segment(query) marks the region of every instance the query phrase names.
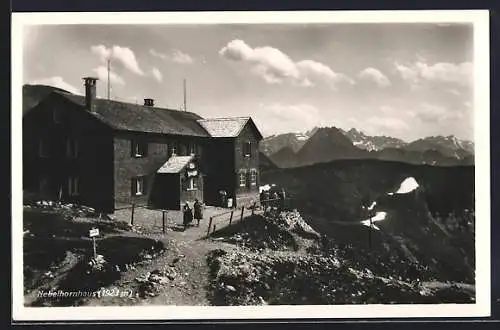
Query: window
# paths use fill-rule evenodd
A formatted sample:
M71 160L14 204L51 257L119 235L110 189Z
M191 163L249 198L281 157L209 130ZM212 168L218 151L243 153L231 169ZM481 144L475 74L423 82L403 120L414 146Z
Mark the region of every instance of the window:
M189 143L188 147L189 149L189 154L191 155L195 155L196 153L196 144L194 143Z
M133 196L139 196L144 195L145 191L145 181L144 177L140 176L142 177L137 177L132 179L132 184L131 188L132 190L131 192Z
M240 187L242 187L246 186L246 173L243 169L239 174L239 183Z
M67 157L72 158L77 158L78 156L79 147L78 143L79 142L74 139L70 138L67 141L66 147L66 151Z
M41 158L45 158L49 157L48 152L48 148L47 144L45 140L41 139L40 141L39 139L39 157Z
M196 190L198 189L197 184L197 183L194 177L190 177L192 178L189 178L189 181L187 190Z
M52 113L53 117L53 122L56 123L61 123L61 113L59 109L53 109Z
M178 149L179 156L183 156L187 155L187 148L186 144L182 143L179 146L179 151Z
M143 142L137 141L132 141L132 148L131 152L133 157L138 158L144 157L148 155L147 154L148 144Z
M68 178L68 195L71 196L75 196L79 194L79 182L78 177L74 176L72 176Z
M175 142L171 144L170 151L171 149L170 154L172 156L176 156L177 154L177 146Z
M256 169L252 169L250 172L250 185L254 186L255 185L257 184L257 171Z
M250 157L251 155L251 142L245 142L243 146L243 156L246 157Z

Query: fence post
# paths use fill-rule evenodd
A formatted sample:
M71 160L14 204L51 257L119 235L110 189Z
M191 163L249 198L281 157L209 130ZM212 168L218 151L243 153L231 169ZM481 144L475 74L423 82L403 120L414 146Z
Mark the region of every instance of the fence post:
M234 210L232 210L230 216L229 223L231 226L233 216Z
M135 204L133 201L132 205L131 214L131 224L133 227L134 223L134 216Z
M213 225L213 230L212 232L213 234L216 230L216 224Z
M244 220L243 219L244 207L243 205L241 211L241 216L240 221Z
M166 230L165 226L166 212L164 209L162 212L162 231L164 235Z
M209 222L207 233L207 238L210 234L210 230L212 225L213 217L210 217Z
M254 215L255 210L256 206L256 202L254 202L252 208L252 215Z

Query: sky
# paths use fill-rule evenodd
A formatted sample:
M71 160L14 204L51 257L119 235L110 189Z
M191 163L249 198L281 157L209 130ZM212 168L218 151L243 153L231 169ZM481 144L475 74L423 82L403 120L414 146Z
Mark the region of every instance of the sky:
M142 104L144 98L153 98L157 106L178 109L183 107L183 79L187 81L187 109L206 118L234 116L251 116L264 136L288 132L305 132L314 127L334 126L345 129L355 128L371 135L387 135L410 141L427 136L454 135L459 138L473 140L473 28L471 24L390 23L344 24L288 24L138 25L46 25L24 27L23 34L23 83L52 85L79 94L83 93L83 76L99 77L97 92L99 97L107 97L107 60L110 60L111 99Z

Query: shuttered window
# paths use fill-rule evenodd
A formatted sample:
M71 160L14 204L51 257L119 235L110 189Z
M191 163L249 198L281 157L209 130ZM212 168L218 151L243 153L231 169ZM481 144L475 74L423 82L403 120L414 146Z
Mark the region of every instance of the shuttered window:
M250 172L250 178L249 182L251 186L255 186L257 183L257 177L258 173L256 169L251 169Z
M241 170L239 174L239 183L240 187L242 187L246 186L247 178L247 174L245 170Z

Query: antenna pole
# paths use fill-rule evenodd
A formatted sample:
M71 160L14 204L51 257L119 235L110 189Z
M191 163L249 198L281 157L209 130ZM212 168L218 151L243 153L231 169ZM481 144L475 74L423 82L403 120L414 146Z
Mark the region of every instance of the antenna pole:
M108 91L107 95L108 101L110 98L110 60L108 57L107 64L107 83Z
M184 93L183 91L184 101L184 111L187 111L186 98L186 79L184 79L183 84L183 89Z

